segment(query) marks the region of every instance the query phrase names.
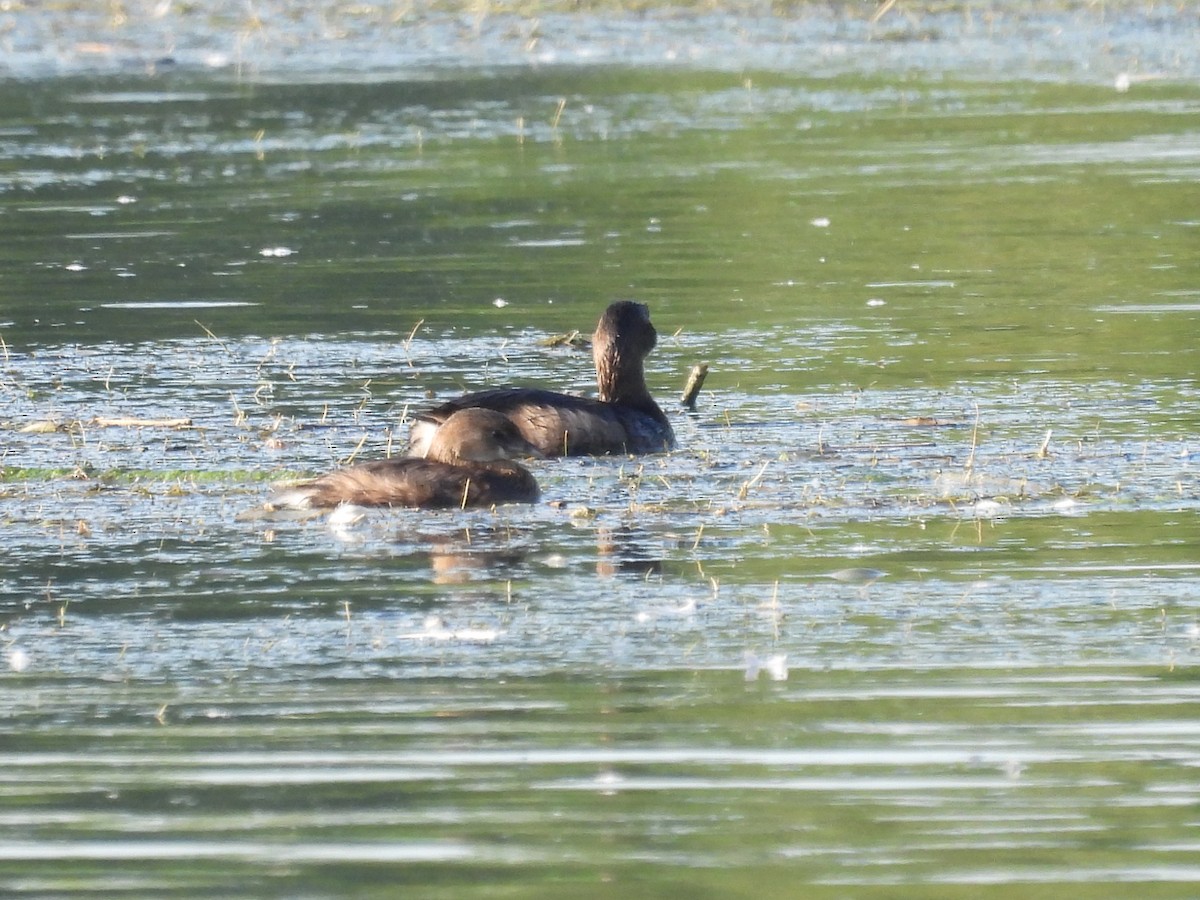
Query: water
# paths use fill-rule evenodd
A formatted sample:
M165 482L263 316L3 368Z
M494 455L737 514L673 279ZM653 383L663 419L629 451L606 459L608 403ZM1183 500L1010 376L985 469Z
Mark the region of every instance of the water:
M31 40L0 100L0 380L4 775L0 779L0 889L7 896L414 896L745 896L803 891L815 897L1185 897L1195 894L1200 629L1197 460L1196 73L1153 28L1084 18L1098 55L1004 31L975 67L981 39L856 42L855 25L812 18L773 43L753 28L720 64L696 51L721 23L592 24L571 58L513 59L524 32L456 32L454 65L422 70L423 50L362 43L326 76L259 37L255 67L179 57L146 73L147 44L93 61ZM272 482L399 450L408 411L463 390L517 382L590 389L587 354L544 344L554 334L591 328L605 303L621 295L647 300L660 333L649 379L671 412L681 449L667 456L534 462L546 502L485 512L377 512L352 525L256 513ZM673 402L696 361L712 368L695 414Z

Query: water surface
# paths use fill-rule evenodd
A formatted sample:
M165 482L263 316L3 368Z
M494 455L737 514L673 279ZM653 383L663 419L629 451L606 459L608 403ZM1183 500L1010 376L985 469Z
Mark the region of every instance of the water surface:
M893 45L867 42L863 65L796 66L771 55L735 66L610 58L372 68L322 78L309 69L196 65L68 71L7 82L0 104L0 421L5 774L0 781L0 881L7 896L394 896L398 885L419 896L789 895L888 897L1190 897L1196 884L1198 576L1196 179L1198 90L1184 63L1118 91L1100 59L982 74L906 39L912 65L889 69ZM254 514L274 481L401 450L410 411L463 390L519 382L590 390L588 355L546 341L593 325L606 302L627 295L649 302L661 337L648 374L681 439L669 456L534 462L544 503L473 512L376 511L354 525ZM695 413L674 401L691 364L712 367Z

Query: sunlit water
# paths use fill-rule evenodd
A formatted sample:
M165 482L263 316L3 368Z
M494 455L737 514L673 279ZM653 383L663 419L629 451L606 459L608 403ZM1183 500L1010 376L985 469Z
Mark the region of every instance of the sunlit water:
M765 58L759 67L536 66L338 81L215 71L9 83L0 127L1 352L0 373L4 775L0 776L0 892L14 896L427 896L795 896L1190 896L1200 880L1198 484L1196 86L1185 68L1119 92L1107 76L977 82L918 67L897 82L876 42L861 76L843 61L813 75ZM465 389L520 382L589 390L588 354L545 345L554 334L587 329L614 296L646 299L661 333L649 376L674 421L681 449L666 456L533 462L544 502L483 512L373 511L357 522L261 511L272 482L402 450L410 411ZM712 370L694 413L676 401L689 367L703 360Z

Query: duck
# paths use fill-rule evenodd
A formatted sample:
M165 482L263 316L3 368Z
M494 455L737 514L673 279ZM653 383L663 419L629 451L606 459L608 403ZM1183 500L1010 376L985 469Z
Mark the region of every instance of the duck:
M419 456L426 453L440 426L459 410L484 407L502 413L544 457L655 453L672 450L677 445L670 421L648 391L644 371L645 360L658 341L647 304L629 300L611 302L600 318L591 340L598 390L595 399L532 387L505 387L470 393L414 415L410 433L409 454Z
M534 503L541 494L533 474L512 459L541 455L503 414L485 408L467 408L454 412L436 429L426 453L420 457L407 456L371 461L336 470L309 481L282 489L268 500L269 509L327 509L347 504L374 507L452 508L487 507L507 503Z

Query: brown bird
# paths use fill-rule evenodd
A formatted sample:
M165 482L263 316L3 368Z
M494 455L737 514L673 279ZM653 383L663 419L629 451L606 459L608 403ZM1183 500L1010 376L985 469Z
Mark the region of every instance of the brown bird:
M537 483L530 471L512 461L512 457L541 455L505 416L491 410L474 408L455 412L437 428L423 458L405 457L373 461L337 470L301 484L282 489L267 501L270 507L301 509L334 507L344 503L368 506L395 506L428 508L483 507L512 502L535 502L540 495Z
M536 388L522 387L500 388L468 394L417 414L411 430L409 448L411 455L422 455L429 448L438 428L456 411L472 408L487 408L504 414L519 430L522 436L545 456L654 453L669 450L675 447L675 437L669 421L647 390L643 363L658 341L646 304L630 301L616 301L605 310L593 335L593 357L597 373L598 397L593 399Z

